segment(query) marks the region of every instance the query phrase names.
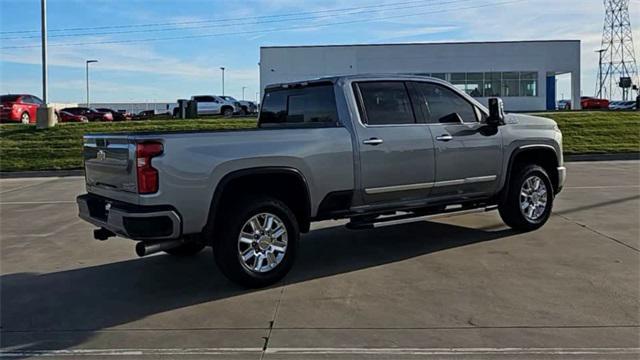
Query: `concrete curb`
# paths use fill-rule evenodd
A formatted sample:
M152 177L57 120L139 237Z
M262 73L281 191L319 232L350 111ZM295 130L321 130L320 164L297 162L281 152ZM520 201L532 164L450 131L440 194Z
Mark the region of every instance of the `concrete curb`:
M10 172L0 172L0 178L24 178L47 177L59 177L84 176L84 169L70 169L68 170L54 170L32 171ZM604 161L631 160L640 160L640 153L618 153L616 154L569 154L564 156L564 160L568 162Z
M602 153L604 154L570 154L564 155L564 160L568 162L594 161L605 161L628 160L640 160L640 153L616 153L608 154Z

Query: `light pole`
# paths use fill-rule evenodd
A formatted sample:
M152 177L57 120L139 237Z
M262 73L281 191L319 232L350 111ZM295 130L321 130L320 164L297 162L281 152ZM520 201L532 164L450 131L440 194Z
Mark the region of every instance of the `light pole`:
M242 89L242 99L244 102L245 98L245 92L246 86L243 86Z
M595 96L599 98L602 98L603 87L602 60L603 52L606 52L606 49L600 49L595 51L599 56L598 68L597 83L597 87Z
M55 126L56 118L53 113L53 109L48 107L48 73L47 58L48 60L47 51L47 15L46 0L41 0L41 26L42 76L42 95L43 105L37 109L36 116L36 129L42 129Z
M88 109L90 107L89 90L89 64L98 62L98 60L86 60L86 105Z
M48 103L48 82L47 59L47 35L46 0L41 0L41 22L42 62L42 77L43 84L42 92L44 105Z
M225 82L224 77L225 67L220 67L220 68L222 72L222 96L226 95L225 94L224 87L225 84L223 83Z

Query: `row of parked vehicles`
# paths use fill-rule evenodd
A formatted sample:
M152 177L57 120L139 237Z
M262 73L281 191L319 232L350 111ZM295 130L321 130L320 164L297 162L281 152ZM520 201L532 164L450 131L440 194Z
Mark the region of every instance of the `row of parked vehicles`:
M637 110L637 104L636 100L622 101L608 101L610 100L586 96L581 96L581 108L587 110L607 109L610 110ZM571 104L571 100L558 100L557 108L560 110L569 110L572 108Z
M11 94L0 96L0 121L17 122L25 124L35 123L37 116L37 109L44 104L42 100L36 96L27 94ZM56 108L55 113L59 122L78 122L101 121L120 121L131 120L131 116L108 108L69 107L58 110Z
M106 108L72 107L56 109L55 114L59 122L79 122L112 121L142 120L151 118L156 113L144 111L137 115ZM250 101L238 100L229 96L200 95L190 97L196 104L198 116L207 115L222 115L228 117L235 115L244 115L256 113L258 109L257 104ZM7 122L19 122L25 124L36 123L37 109L43 105L43 101L36 96L27 94L9 94L0 96L0 121ZM178 108L173 108L173 116L177 117Z
M234 115L245 115L257 113L258 109L257 104L251 101L242 100L238 100L230 96L204 95L193 95L189 101L195 103L197 116L210 115L221 115L226 117L230 117ZM173 117L179 117L180 108L179 107L173 108ZM185 102L188 100L178 100L178 103Z

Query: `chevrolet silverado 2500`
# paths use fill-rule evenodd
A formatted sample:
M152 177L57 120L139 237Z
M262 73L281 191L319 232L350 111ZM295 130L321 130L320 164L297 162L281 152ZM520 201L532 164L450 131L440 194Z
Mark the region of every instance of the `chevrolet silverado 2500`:
M353 75L266 86L257 129L234 131L150 132L85 135L84 154L87 193L78 197L79 216L98 227L93 235L102 241L114 235L137 240L136 251L140 256L161 251L181 257L195 254L211 245L216 263L225 275L244 286L263 287L283 277L293 265L301 232L309 232L311 222L328 219L349 218L351 228L367 227L379 222L408 217L416 217L457 210L497 208L506 225L525 232L541 227L551 214L554 197L562 188L565 178L562 153L562 136L555 122L547 118L503 113L501 99L490 99L488 109L447 82L432 78L394 75Z

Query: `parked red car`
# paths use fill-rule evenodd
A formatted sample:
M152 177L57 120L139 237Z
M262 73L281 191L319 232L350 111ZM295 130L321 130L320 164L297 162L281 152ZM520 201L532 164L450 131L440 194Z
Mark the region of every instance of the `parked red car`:
M582 98L581 96L581 108L584 109L608 109L609 107L609 100L605 99L601 99L592 97L583 96Z
M97 111L105 113L109 113L113 116L113 121L126 121L131 119L132 118L125 113L123 113L107 108L96 108Z
M9 94L0 96L0 121L20 122L24 124L34 123L36 122L37 110L43 103L41 99L35 96L26 94Z
M58 113L57 111L58 118L60 122L87 122L89 121L87 117L83 115L77 115L70 113L66 111L59 111Z
M60 111L63 112L67 112L75 115L79 115L84 116L90 121L113 121L113 114L106 112L101 112L91 108L81 107L72 107L70 108L65 108Z

